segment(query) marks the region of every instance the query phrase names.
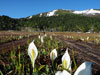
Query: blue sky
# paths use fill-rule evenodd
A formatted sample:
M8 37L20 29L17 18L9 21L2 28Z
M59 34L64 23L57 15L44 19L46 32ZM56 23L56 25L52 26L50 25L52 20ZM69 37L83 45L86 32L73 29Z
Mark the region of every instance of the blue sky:
M100 0L0 0L0 16L2 15L6 15L11 17L14 18L20 18L29 16L34 15L39 13L44 12L50 11L56 9L65 9L80 10L90 9L92 8L96 9L100 9Z

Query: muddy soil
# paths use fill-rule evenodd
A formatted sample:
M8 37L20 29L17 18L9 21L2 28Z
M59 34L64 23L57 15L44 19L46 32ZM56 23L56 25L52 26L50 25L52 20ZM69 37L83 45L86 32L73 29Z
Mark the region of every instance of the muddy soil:
M17 48L19 47L17 46L25 46L28 42L28 40L34 40L32 39L36 37L36 35L32 36L28 37L30 38L25 37L25 38L19 40L13 41L6 43L0 45L0 54L5 53L11 50L13 50Z

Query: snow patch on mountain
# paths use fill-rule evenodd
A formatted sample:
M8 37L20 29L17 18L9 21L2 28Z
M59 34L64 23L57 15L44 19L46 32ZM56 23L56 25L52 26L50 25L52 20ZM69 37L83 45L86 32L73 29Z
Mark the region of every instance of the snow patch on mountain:
M100 14L100 11L92 9L88 9L88 10L79 11L75 11L71 13L78 14L85 14L89 15L90 14L95 15L96 14Z
M33 18L31 17L33 16L29 16L29 19Z
M40 13L40 18L42 15L42 13Z
M47 16L54 16L56 11L58 10L54 10L52 11L47 13Z

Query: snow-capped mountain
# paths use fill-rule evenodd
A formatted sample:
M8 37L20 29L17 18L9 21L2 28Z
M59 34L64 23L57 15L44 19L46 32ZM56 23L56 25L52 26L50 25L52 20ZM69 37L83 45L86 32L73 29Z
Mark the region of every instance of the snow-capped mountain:
M93 9L83 10L82 11L72 10L58 9L57 10L53 10L49 12L46 12L35 15L27 17L29 19L31 19L33 16L44 17L42 16L47 17L56 16L70 14L82 14L84 16L90 16L95 17L93 16L98 17L100 17L100 10Z
M84 14L89 15L90 14L91 15L100 14L100 11L99 10L90 9L86 10L80 11L75 11L71 13L78 14Z
M76 14L91 15L93 15L91 16L98 14L100 15L100 10L93 9L83 10L82 11L70 10L58 9L59 10L55 10L45 13L46 14L42 13L38 15L40 15L40 17L44 15L45 16L49 16L47 17L53 16L64 15L69 13Z

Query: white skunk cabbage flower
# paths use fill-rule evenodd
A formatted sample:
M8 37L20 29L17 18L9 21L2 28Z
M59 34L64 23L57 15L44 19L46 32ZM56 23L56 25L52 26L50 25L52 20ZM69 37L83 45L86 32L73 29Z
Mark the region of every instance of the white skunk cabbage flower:
M58 72L54 75L72 75L70 73L65 70L61 71L56 71Z
M51 41L53 39L51 34L50 37Z
M52 61L56 59L57 57L57 53L56 49L53 49L50 54L50 58Z
M81 38L82 41L84 41L84 38Z
M96 43L99 44L99 40L97 39L96 38Z
M91 69L92 62L85 62L81 64L73 75L92 75L92 67ZM70 73L65 70L61 71L56 71L58 72L54 75L72 75Z
M71 60L70 56L68 52L68 48L67 48L65 53L62 57L62 62L63 68L68 69L70 72L71 70Z
M88 42L89 38L89 37L86 38Z
M74 74L75 75L92 75L92 67L91 69L92 62L85 62L81 64L78 68Z
M47 37L47 36L46 32L44 36Z
M45 42L44 41L44 36L41 36L41 43Z
M39 40L41 37L39 34L38 36Z
M28 54L31 60L33 68L34 68L34 64L38 54L38 52L37 48L34 43L34 39L29 45L28 50Z

